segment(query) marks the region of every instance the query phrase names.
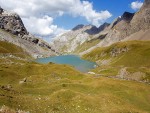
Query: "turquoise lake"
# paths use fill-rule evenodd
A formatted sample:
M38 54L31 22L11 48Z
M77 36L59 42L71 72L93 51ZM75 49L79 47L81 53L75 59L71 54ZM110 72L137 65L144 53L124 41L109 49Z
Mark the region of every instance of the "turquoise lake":
M86 60L84 60L77 56L73 55L64 55L60 56L57 56L45 58L42 58L36 59L36 62L43 63L47 63L52 62L58 64L66 64L70 65L74 67L78 70L82 72L87 72L91 69L94 69L96 65L96 64L95 62L91 62Z

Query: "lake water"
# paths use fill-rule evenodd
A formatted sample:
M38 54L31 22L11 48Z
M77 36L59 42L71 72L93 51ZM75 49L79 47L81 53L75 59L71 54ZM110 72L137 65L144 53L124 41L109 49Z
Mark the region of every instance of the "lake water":
M42 63L47 63L52 62L58 64L66 64L74 66L76 69L82 72L87 72L91 69L95 68L96 64L95 62L91 62L86 60L84 60L77 56L73 55L65 55L61 56L57 56L45 58L42 58L36 59L37 62Z

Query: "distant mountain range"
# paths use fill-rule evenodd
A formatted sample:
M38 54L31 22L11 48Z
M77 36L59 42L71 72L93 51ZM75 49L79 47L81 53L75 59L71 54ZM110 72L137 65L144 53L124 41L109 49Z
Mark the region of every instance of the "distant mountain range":
M101 47L108 46L114 43L122 41L135 40L150 40L150 4L149 0L145 0L145 1L141 9L137 12L136 13L124 12L122 16L117 18L111 24L105 23L98 28L92 25L86 25L88 26L82 25L78 25L75 27L70 31L60 36L54 38L54 45L52 46L56 47L55 49L61 53L76 53L82 55L87 53L98 47ZM60 46L55 46L58 45Z

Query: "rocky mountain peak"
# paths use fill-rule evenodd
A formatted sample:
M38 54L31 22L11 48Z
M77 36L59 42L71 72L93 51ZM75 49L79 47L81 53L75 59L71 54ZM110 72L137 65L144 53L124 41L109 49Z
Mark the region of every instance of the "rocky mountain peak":
M15 13L10 12L3 10L0 6L0 28L5 30L15 35L17 35L21 37L25 35L28 35L28 33L20 17L20 16Z
M71 30L75 31L78 30L84 27L84 25L82 24L80 24L78 25Z
M101 25L98 29L101 31L108 27L110 24L105 22L105 23Z
M91 28L86 30L85 32L91 35L93 35L99 33L99 29L95 26L91 26Z
M121 17L121 19L125 20L126 21L131 21L134 15L134 13L126 12L125 11Z

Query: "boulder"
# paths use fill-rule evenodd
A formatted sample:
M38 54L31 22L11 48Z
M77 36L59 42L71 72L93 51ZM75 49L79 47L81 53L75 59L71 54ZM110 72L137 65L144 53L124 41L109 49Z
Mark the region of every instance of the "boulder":
M22 79L20 82L19 80L19 84L23 84L27 82L27 78Z
M95 74L94 72L88 72L88 74L96 75Z

